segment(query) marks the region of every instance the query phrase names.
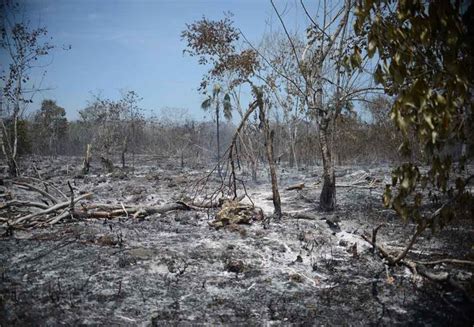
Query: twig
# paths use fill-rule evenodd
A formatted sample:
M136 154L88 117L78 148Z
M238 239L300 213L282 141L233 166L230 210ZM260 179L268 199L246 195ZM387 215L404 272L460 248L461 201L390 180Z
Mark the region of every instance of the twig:
M347 184L336 184L336 188L351 188L368 189L373 189L380 188L379 186L369 185L365 185Z
M393 256L390 254L388 252L385 248L380 245L376 243L373 243L371 239L369 239L366 235L362 234L361 237L370 244L378 249L382 257L386 259L389 263L389 264L393 265L395 260Z
M28 176L22 176L21 180L22 179L28 179L34 181L43 183L46 186L48 186L55 190L55 191L65 199L69 199L68 198L64 192L63 192L57 187L53 184L43 180Z
M127 218L129 218L129 216L127 210L126 210L124 205L123 202L120 202L122 208Z
M67 183L69 187L71 194L70 204L69 208L69 212L71 216L71 218L75 218L73 217L74 209L74 191L70 182L69 180Z
M381 227L385 226L385 224L380 224L380 225L373 229L372 236L372 244L373 246L372 251L373 255L375 252L376 246L375 248L376 241L376 237L378 232Z

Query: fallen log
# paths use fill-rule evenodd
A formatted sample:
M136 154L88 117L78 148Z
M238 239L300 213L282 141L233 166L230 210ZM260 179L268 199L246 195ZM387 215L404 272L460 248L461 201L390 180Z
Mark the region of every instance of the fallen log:
M98 216L105 215L106 212L110 216L116 216L122 214L133 214L140 210L143 210L149 215L157 213L164 213L169 211L178 210L187 210L201 208L194 205L191 205L181 201L176 202L159 206L134 206L123 204L110 204L94 203L87 205L82 205L82 212L88 212L91 214L97 214ZM97 211L92 211L97 209Z
M315 213L309 212L301 212L297 213L294 213L289 215L289 217L294 219L313 220L320 220L321 218L321 216L319 216Z
M299 190L297 191L304 190L302 189L306 186L305 185L304 183L302 183L298 184L292 185L286 188L285 190L289 191L294 190Z
M103 204L82 205L82 210L72 212L75 218L86 219L111 219L119 217L123 215L127 216L132 215L134 218L143 217L159 213L160 214L178 210L197 210L183 202L178 201L178 202L167 204L160 206L131 206L125 205ZM49 223L53 224L56 223L68 215L65 212Z

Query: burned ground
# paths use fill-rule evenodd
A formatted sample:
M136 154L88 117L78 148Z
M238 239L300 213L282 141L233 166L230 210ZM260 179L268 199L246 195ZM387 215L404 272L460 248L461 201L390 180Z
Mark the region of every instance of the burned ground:
M209 225L216 214L213 210L174 211L138 219L124 216L108 220L90 219L67 219L50 227L16 230L0 239L0 325L165 325L224 324L249 325L282 324L315 325L395 325L399 324L454 325L473 325L472 305L458 290L414 276L406 267L387 267L360 235L385 222L377 239L392 250L401 250L414 226L402 222L380 203L385 181L389 179L389 169L382 167L339 167L338 210L330 214L317 211L320 169L292 170L279 167L284 217L279 221L272 220L266 229L262 222L217 229ZM178 169L171 163L144 156L135 170L105 174L96 166L89 176L77 177L79 159L68 158L32 160L27 175L38 176L67 192L69 179L77 193L94 192L94 197L83 202L120 203L139 205L161 205L188 197L192 194L193 183L201 177L203 169ZM426 232L409 255L425 260L449 257L473 260L473 221L455 223L434 236ZM263 171L259 183L247 182L248 191L255 203L267 216L271 214L271 187ZM472 285L472 268L441 264L433 267L434 271L449 271L458 282ZM283 191L294 183L305 183L303 190ZM378 180L374 188L366 188L369 177ZM208 190L216 188L219 181L211 179ZM25 191L14 190L16 197L27 196Z

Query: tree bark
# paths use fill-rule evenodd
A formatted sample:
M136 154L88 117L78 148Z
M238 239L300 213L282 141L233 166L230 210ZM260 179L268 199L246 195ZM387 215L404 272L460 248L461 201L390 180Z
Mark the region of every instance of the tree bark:
M16 159L17 158L18 136L18 117L20 112L21 88L21 79L19 78L17 82L15 93L15 100L13 113L12 117L13 129L13 135L9 135L11 134L8 127L5 123L3 119L1 119L2 135L2 150L8 165L8 172L11 177L18 177L20 174L18 166ZM2 95L2 100L0 109L0 113L3 114L3 93Z
M125 169L126 167L126 154L128 151L128 136L125 136L124 140L123 141L121 155L122 165L122 169Z
M217 103L216 106L216 128L217 148L217 166L219 177L222 177L221 167L220 160L221 162L220 145L220 131L219 112L219 103Z
M107 156L108 157L101 156L100 158L103 166L106 170L108 173L112 173L115 169L115 167L111 159Z
M15 100L13 114L13 145L10 152L10 156L7 160L9 168L9 172L10 176L14 177L18 177L20 175L18 165L16 160L18 151L18 121L20 112L21 92L22 88L21 83L21 75L22 77L21 69L18 75L17 85L15 93Z
M90 169L91 151L91 144L87 144L86 149L86 151L83 163L82 172L85 176L86 175L89 173Z
M272 196L274 208L274 214L277 219L280 219L282 215L280 194L278 188L278 182L276 170L276 166L274 157L273 144L274 132L270 130L269 122L265 115L264 108L260 108L260 118L263 125L265 138L265 146L267 158L269 165L270 174L271 178L272 190Z
M319 139L321 150L323 162L323 185L320 197L320 209L326 211L334 211L336 204L336 190L335 173L334 164L332 160L332 152L330 146L330 139L329 141L330 133L328 130L328 125L326 124L319 127Z
M9 158L7 161L8 167L8 171L10 176L13 177L17 177L20 175L19 172L18 165L15 159L13 158Z
M10 133L8 132L8 128L5 124L4 120L1 118L1 148L7 162L9 176L14 177L19 177L19 171L16 159L13 155L13 151L10 137Z
M295 141L296 137L292 137L290 141L289 148L289 162L290 168L296 167L297 170L298 168L298 161L296 151Z
M253 159L251 162L251 173L252 181L256 183L257 181L258 183L258 176L257 172L258 168L258 164L256 159Z

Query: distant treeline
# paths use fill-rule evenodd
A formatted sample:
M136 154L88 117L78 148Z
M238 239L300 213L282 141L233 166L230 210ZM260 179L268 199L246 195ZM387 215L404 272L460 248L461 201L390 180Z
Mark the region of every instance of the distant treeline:
M80 112L81 119L73 121L66 120L65 110L50 100L44 100L42 108L27 119L20 119L18 126L18 147L20 156L31 154L53 156L62 155L83 156L87 145L91 143L94 154L115 160L121 157L125 160L136 154L147 154L176 159L178 164L189 165L210 163L216 160L216 124L211 121L197 121L189 119L153 118L145 119L132 98L131 105L101 100L92 104ZM389 163L401 161L398 149L402 141L402 137L388 117L389 104L387 100L379 99L366 107L369 118L363 120L354 112L344 113L337 121L338 126L333 142L335 163L339 165ZM320 164L320 153L317 129L309 119L276 114L271 118L271 125L274 135L275 158L277 162L297 167ZM252 163L254 170L265 163L263 140L259 128L258 118L247 124L244 136L240 141L240 160L246 163ZM220 125L221 153L225 152L236 127L233 123L227 121ZM454 156L459 156L463 150L461 145L453 144L452 149ZM417 150L412 160L423 161L423 154ZM467 144L467 151L472 150L472 144Z

